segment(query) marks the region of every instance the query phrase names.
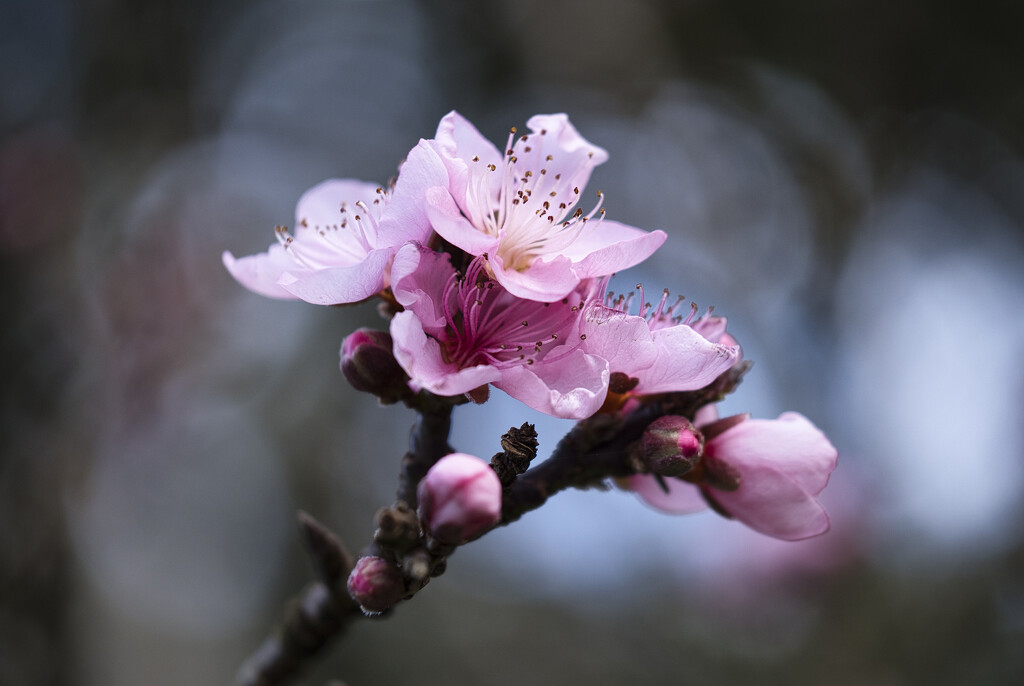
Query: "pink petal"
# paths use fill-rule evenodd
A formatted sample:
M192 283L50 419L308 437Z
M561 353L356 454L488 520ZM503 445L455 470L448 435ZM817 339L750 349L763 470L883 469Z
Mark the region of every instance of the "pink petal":
M837 462L837 452L824 434L800 413L788 412L783 414L776 420L754 419L748 420L725 432L713 442L714 454L720 459L741 468L747 465L768 465L783 471L789 479L811 495L817 495L825 488Z
M577 349L555 361L542 361L533 365L518 365L504 369L498 382L493 384L514 398L535 409L553 416L572 419L584 419L594 414L604 402L607 392L609 373L606 362L598 357L588 355Z
M460 369L444 359L438 342L426 335L420 322L411 311L397 313L392 320L390 330L394 343L395 358L411 378L410 386L416 390L424 388L438 395L450 396L462 394L484 385L497 381L501 374L494 366L482 365Z
M426 190L426 212L435 231L448 242L472 255L493 254L498 247L498 238L477 229L465 217L449 191L440 187L433 187Z
M658 356L658 350L654 343L648 322L644 318L595 304L586 309L580 331L585 337L583 345L586 352L607 359L611 372L621 372L635 378L654 363Z
M696 412L693 423L699 428L705 425L715 421L719 418L718 406L714 404L709 404L702 407Z
M777 469L763 465L741 470L741 487L732 493L713 489L709 491L727 512L756 531L785 540L799 540L825 533L830 527L828 515L818 502Z
M567 296L579 285L580 280L573 271L571 261L562 255L538 259L533 262L528 269L522 272L505 268L500 254L496 252L491 255L490 263L495 279L509 292L517 297L538 302L554 302Z
M603 276L635 266L655 252L666 241L667 235L659 230L650 232L603 218L593 229L586 231L564 251L565 255L574 261L574 269L581 278Z
M426 210L425 197L427 189L437 186L447 186L449 182L448 171L432 145L422 139L419 144L411 150L403 164L378 228L378 246L399 246L409 241L428 242L432 229Z
M385 271L394 249L390 249L372 250L363 261L351 266L321 269L304 273L284 273L280 280L280 286L289 293L309 303L327 305L354 303L364 300L381 291L385 285Z
M676 326L655 330L652 335L659 354L656 361L640 378L641 382L635 391L649 394L668 392L694 390L704 387L735 364L739 358L739 349L712 343L684 323Z
M376 184L352 179L328 179L310 188L301 195L297 203L295 212L296 222L296 235L302 230L304 224L311 226L318 225L335 225L343 218L340 211L342 202L354 207L357 201L364 201L369 207L378 196Z
M269 247L268 252L237 258L227 251L222 254L222 261L226 269L241 285L258 294L279 299L293 300L298 298L277 283L286 270L299 268L281 244L275 243Z
M399 249L393 261L391 273L393 294L398 303L416 314L426 331L435 333L447 326L441 296L444 292L446 283L456 272L451 264L449 255L435 252L415 243L410 243Z
M688 514L707 509L708 505L702 496L698 487L688 482L675 478L665 478L664 483L668 488L668 493L664 490L655 477L643 474L628 477L629 487L647 504L659 510L672 514Z
M465 207L468 182L468 163L475 157L479 158L478 164L485 165L490 164L499 165L503 164L503 157L495 145L482 136L478 130L467 120L455 111L451 111L440 121L435 138L437 149L450 177L448 188L461 207ZM494 186L491 190L496 194L498 189L496 184L500 183L500 175L495 175L493 179Z
M576 186L583 189L589 180L592 169L608 160L608 153L603 149L591 143L580 135L565 113L535 115L528 120L527 125L531 130L530 139L532 147L539 147L539 157L550 153L553 158L547 165L548 174L561 174L563 183L569 188Z
M726 333L727 325L727 318L718 316L703 316L691 323L691 327L709 341L729 345L735 345L735 341Z
M825 487L836 464L837 452L821 431L803 417L795 413L786 413L777 420L747 420L707 443L706 458L719 460L739 471L740 487L732 492L711 489L710 493L731 514L755 530L781 539L796 540L820 534L828 530L829 520L827 514L814 497Z

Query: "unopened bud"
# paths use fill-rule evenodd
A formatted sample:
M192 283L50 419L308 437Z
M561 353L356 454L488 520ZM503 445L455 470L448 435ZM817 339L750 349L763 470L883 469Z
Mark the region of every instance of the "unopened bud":
M662 476L676 477L686 474L698 463L703 453L704 440L701 434L687 418L679 416L669 415L661 417L650 424L645 430L641 439L641 458L651 471Z
M443 543L457 545L477 537L498 523L501 518L502 486L494 471L488 464L473 456L460 453L454 453L444 457L431 468L420 483L418 489L419 511L421 522L432 537Z
M405 595L405 585L401 570L393 563L381 557L375 556L367 556L359 559L349 576L347 583L347 588L350 595L361 607L366 614L377 614L389 609Z
M408 384L409 377L394 357L392 348L393 342L389 333L368 328L360 328L345 338L342 344L340 369L355 390L371 393L379 397L382 403L391 404L411 394Z

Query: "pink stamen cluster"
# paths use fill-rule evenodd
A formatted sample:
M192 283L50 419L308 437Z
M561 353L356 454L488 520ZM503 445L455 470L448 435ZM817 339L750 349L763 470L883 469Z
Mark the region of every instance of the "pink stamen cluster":
M568 297L556 303L538 303L513 297L486 274L486 256L473 259L465 275L453 274L446 283L442 299L449 337L444 348L446 359L461 366L488 364L499 367L517 364L532 364L565 340L582 302L570 304Z

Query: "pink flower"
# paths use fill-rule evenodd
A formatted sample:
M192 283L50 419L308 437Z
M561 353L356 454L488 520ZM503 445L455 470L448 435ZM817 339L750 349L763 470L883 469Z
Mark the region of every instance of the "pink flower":
M426 241L432 232L422 204L423 190L448 176L436 155L421 144L410 152L393 190L389 192L373 184L349 179L324 181L302 194L296 208L296 228L294 234L280 226L276 231L278 242L263 253L237 259L229 252L223 252L223 264L242 285L259 294L279 299L300 299L311 303L327 305L358 302L378 293L388 285L388 267L397 248L408 241Z
M569 295L584 279L606 275L633 266L650 256L666 239L664 231L649 232L605 219L602 193L589 213L577 206L593 168L607 159L607 152L582 138L564 114L536 115L527 122L531 132L515 140L513 128L503 153L481 136L475 127L453 110L440 121L434 144L449 176L448 184L426 190L427 213L438 235L472 255L488 255L488 269L498 283L518 297L552 303Z
M584 340L583 350L608 360L610 370L622 385L612 390L640 395L696 390L704 387L740 360L741 352L734 339L725 333L725 318L706 316L694 321L696 306L692 305L685 319L674 313L683 300L666 307L668 295L666 291L656 309L645 316L627 314L632 297L594 298L586 308L580 330ZM641 302L640 313L646 313L651 304Z
M659 509L674 513L694 512L706 507L705 499L714 503L722 510L757 531L780 539L797 540L825 533L829 527L829 517L815 498L826 486L837 461L837 452L822 432L803 416L796 413L784 413L776 420L752 420L743 415L728 418L702 426L706 439L701 466L694 470L700 472L695 485L676 478L663 478L667 492L652 475L631 476L630 486L646 502Z
M431 468L418 486L419 515L425 529L439 542L457 545L473 539L495 526L501 520L502 486L494 470L486 463L474 456L461 453L453 453L444 457Z
M484 258L474 258L464 275L456 274L449 257L412 244L403 247L396 255L392 273L394 298L406 308L392 319L391 331L396 359L411 378L410 387L448 396L463 394L490 383L533 408L558 417L578 419L590 416L600 407L606 395L609 375L606 361L580 350L577 327L583 297L575 292L560 302L544 303L517 298L487 276Z

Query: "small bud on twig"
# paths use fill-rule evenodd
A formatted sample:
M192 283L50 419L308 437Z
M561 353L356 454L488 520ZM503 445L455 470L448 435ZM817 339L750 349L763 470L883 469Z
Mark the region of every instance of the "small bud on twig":
M411 397L413 393L408 385L409 377L396 360L393 353L393 343L389 333L367 328L360 328L345 338L342 344L340 368L345 377L356 390L370 393L377 396L383 404L391 404Z
M654 420L644 431L639 446L641 462L653 473L661 476L676 477L684 475L696 466L702 456L704 447L704 438L687 418L674 415L667 415Z
M389 609L405 595L405 584L401 570L390 561L378 556L366 556L358 560L347 581L347 589L352 598L358 603L365 614L370 615L379 614Z

